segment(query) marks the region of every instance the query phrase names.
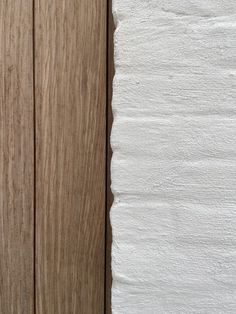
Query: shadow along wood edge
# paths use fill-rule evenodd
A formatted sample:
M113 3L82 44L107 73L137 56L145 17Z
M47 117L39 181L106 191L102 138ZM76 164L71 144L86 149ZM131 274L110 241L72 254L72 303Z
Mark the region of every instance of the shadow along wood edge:
M114 52L113 37L115 28L113 19L112 10L112 0L108 0L107 21L107 172L106 205L107 209L106 232L106 314L112 314L111 305L111 294L112 282L111 259L112 233L112 230L110 222L110 211L113 201L113 195L111 191L110 184L111 186L110 167L112 155L112 152L110 144L110 137L113 119L112 112L112 84L115 71L114 70Z

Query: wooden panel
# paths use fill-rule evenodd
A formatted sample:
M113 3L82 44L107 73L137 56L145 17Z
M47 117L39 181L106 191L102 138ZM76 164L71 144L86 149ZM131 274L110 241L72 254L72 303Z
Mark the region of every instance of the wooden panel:
M104 313L104 302L105 220L106 114L106 0L35 0L36 36L35 50L36 62L36 84L37 150L36 185L37 189L36 208L37 225L36 232L36 304L38 314L57 313L95 314Z
M107 206L107 211L106 234L106 314L111 314L111 288L112 284L111 263L111 252L112 236L112 232L110 222L110 209L112 205L113 201L113 197L110 186L111 182L110 177L110 165L112 154L110 143L110 137L112 122L113 120L111 104L112 100L112 85L114 73L114 66L113 53L114 55L113 47L113 43L114 25L112 13L112 0L108 0L108 18L107 49L107 145Z
M34 189L33 152L34 148L33 135L33 111L34 105L33 101L32 40L32 0L0 0L0 125L0 313L5 314L13 313L32 314L34 306L33 244L34 238L33 234L34 218Z

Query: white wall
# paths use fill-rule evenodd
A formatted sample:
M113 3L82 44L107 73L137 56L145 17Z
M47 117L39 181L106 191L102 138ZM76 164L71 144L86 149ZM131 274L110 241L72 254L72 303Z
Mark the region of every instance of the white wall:
M113 231L112 267L113 271L113 282L112 301L114 314L189 314L236 313L236 2L231 0L164 0L116 0L112 5L117 24L115 36L115 60L116 70L113 100L114 122L111 139L114 154L112 161L112 187L115 199L111 215Z

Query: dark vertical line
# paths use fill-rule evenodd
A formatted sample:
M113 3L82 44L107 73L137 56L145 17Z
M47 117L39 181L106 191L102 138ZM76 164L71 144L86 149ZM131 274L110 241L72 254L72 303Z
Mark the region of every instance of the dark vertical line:
M105 121L106 125L106 140L105 149L106 153L105 160L105 235L104 268L104 314L108 313L107 312L107 288L108 290L107 283L107 266L108 268L107 261L107 223L108 225L107 217L109 208L108 207L108 187L107 189L108 181L108 177L109 157L108 159L109 151L109 113L109 107L108 109L109 103L109 20L110 0L107 0L106 3L106 71L106 117Z
M34 314L36 314L36 93L35 88L36 90L35 80L36 82L35 73L35 0L32 0L32 15L33 19L32 32L32 38L33 60L33 141L34 145L33 149L34 157L33 156L34 162L33 160L34 166L34 190L33 194L34 199L33 202L34 210L33 237L33 276L34 288L33 286L34 292Z

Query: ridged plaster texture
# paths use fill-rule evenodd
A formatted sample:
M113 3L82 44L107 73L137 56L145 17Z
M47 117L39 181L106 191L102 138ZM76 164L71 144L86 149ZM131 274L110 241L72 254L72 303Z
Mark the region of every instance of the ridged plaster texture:
M113 152L112 165L112 188L115 199L111 212L113 234L112 257L113 284L112 291L112 314L191 314L236 313L236 2L231 0L164 0L113 0L113 12L116 24L115 37L115 76L113 86L113 108L114 120L111 138Z

